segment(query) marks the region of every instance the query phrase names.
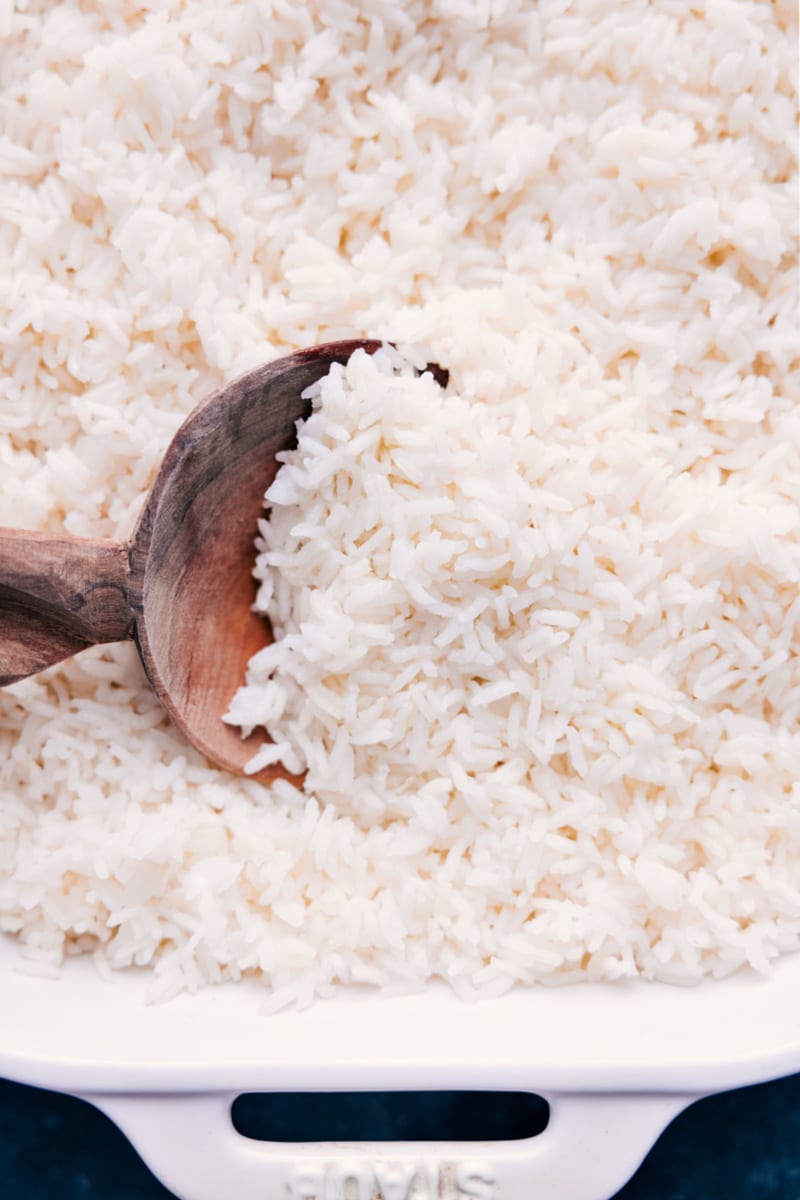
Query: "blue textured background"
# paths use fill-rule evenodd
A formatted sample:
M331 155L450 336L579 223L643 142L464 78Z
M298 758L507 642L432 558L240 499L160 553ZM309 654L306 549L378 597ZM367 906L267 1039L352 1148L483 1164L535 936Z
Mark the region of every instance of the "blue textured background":
M660 1139L633 1180L619 1192L617 1200L800 1200L800 1074L785 1079L703 1100L679 1116ZM150 1174L122 1135L103 1115L80 1101L0 1080L0 1197L4 1200L170 1200L170 1194ZM279 1130L287 1110L264 1097L258 1118L269 1128ZM302 1110L290 1113L293 1136L302 1136ZM449 1121L458 1123L459 1111L451 1106ZM332 1115L338 1102L330 1098ZM470 1113L462 1110L460 1115L467 1121ZM219 1200L237 1200L232 1194ZM469 1098L456 1102L469 1106Z

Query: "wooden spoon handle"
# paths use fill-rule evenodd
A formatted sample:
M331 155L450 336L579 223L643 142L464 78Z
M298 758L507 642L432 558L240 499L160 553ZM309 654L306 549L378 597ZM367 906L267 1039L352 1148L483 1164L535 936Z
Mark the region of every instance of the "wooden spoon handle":
M0 687L39 671L94 644L125 640L133 636L134 617L128 596L129 552L125 543L13 530L0 527Z

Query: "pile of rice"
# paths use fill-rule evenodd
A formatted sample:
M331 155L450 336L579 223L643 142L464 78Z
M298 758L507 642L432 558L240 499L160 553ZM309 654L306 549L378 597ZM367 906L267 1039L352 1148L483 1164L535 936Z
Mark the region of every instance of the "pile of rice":
M302 345L365 334L405 344L336 369L315 390L314 411L273 488L259 559L263 603L283 637L255 660L230 719L269 724L284 762L309 769L304 789L235 779L208 764L174 729L151 694L131 645L97 649L0 693L0 927L41 964L92 951L102 967L152 966L154 997L250 973L265 983L268 1008L305 1004L349 982L402 991L441 977L463 996L498 994L514 984L641 976L683 983L768 963L800 945L800 336L797 258L797 16L793 2L638 0L436 0L402 5L325 0L299 5L214 0L35 0L0 7L0 356L0 524L125 538L170 437L192 406L237 373ZM427 359L451 370L448 391L413 369Z

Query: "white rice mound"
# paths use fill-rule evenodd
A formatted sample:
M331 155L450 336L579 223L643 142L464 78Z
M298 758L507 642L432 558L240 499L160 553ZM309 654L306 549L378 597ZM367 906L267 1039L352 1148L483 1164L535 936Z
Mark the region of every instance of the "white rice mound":
M339 337L374 336L407 344L334 370L315 392L315 410L270 494L271 520L262 527L263 602L284 637L251 668L251 686L236 699L232 718L267 720L287 761L309 767L304 790L231 778L189 747L151 696L132 646L99 648L0 693L0 927L41 964L92 951L103 968L153 967L155 998L249 973L263 981L268 1008L305 1004L354 982L397 992L443 978L466 998L524 983L641 977L684 983L768 963L800 945L800 332L797 260L797 7L754 0L586 0L311 3L32 0L0 11L0 524L125 538L171 435L194 404L240 371L296 348ZM426 358L451 370L448 392L412 369Z

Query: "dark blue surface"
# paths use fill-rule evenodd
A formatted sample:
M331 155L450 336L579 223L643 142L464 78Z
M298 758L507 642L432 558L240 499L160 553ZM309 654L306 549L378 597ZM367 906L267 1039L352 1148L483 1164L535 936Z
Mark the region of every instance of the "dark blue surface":
M617 1200L800 1200L800 1074L787 1079L729 1093L700 1102L681 1115L663 1135L633 1180L619 1192ZM123 1136L103 1115L78 1100L0 1081L0 1197L4 1200L170 1200L170 1195L149 1173ZM283 1109L265 1100L262 1115L268 1127L286 1134ZM302 1115L295 1108L289 1118L295 1123L289 1132L302 1137ZM449 1121L458 1121L457 1109L450 1109Z

